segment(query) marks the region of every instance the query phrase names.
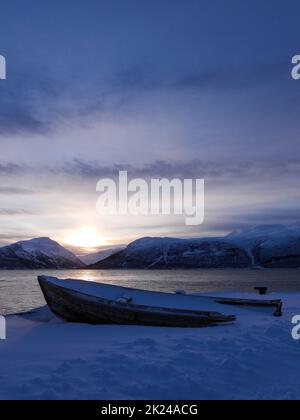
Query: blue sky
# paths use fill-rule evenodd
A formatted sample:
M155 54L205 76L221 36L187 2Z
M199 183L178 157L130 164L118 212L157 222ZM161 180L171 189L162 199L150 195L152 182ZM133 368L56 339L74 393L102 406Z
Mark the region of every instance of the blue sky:
M0 243L36 236L49 236L62 241L70 232L92 224L111 243L126 242L139 236L152 235L194 236L223 234L233 229L260 223L292 223L298 221L300 198L297 182L300 170L299 112L300 104L300 83L291 79L291 57L300 53L298 20L300 6L298 1L182 0L88 0L32 1L13 0L1 5L0 24L0 53L6 57L8 79L0 82ZM95 187L98 177L115 174L119 168L128 168L129 173L141 176L202 177L206 179L206 222L198 228L186 228L179 218L103 218L95 213Z

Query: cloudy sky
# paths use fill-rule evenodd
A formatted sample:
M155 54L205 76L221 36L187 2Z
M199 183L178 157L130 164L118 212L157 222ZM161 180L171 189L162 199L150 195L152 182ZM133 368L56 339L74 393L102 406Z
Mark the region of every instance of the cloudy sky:
M235 229L262 223L293 223L299 221L300 129L300 83L291 78L291 58L300 53L299 24L300 3L295 0L142 0L26 0L12 0L1 4L0 23L0 53L7 59L7 79L0 82L0 245L37 236L49 236L62 242L79 235L84 227L99 234L101 244L125 243L140 236L156 235L183 236L221 235ZM96 183L99 178L116 176L120 169L127 169L131 177L202 178L206 180L206 222L198 227L186 227L182 217L132 216L103 216L96 213Z

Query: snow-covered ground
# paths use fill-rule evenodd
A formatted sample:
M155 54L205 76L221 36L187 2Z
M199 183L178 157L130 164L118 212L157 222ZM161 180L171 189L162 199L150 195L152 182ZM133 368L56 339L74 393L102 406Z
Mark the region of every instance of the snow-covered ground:
M0 399L208 399L300 399L300 341L293 340L291 335L293 315L300 314L300 293L287 293L279 295L284 298L284 317L275 319L267 311L232 308L238 316L238 322L234 325L200 329L176 329L123 326L95 326L65 323L57 319L45 308L28 315L7 317L7 341L0 341Z

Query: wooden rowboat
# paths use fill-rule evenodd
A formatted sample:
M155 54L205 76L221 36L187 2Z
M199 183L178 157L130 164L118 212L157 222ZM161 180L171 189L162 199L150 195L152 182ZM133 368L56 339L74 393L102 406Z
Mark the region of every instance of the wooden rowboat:
M77 280L60 280L53 277L39 276L38 280L46 301L53 313L67 321L94 324L144 325L151 326L180 327L201 327L232 323L237 319L234 315L225 314L215 311L222 306L207 298L199 299L198 297L155 292L149 292L109 285Z

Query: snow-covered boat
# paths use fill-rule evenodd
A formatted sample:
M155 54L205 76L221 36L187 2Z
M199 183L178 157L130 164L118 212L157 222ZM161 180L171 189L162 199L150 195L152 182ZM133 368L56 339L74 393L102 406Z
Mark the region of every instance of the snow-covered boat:
M139 290L79 280L61 280L53 277L39 276L38 280L46 301L51 310L58 316L67 321L94 324L144 325L153 326L182 327L201 327L235 322L236 318L225 310L225 314L218 311L223 307L208 297L201 297Z

